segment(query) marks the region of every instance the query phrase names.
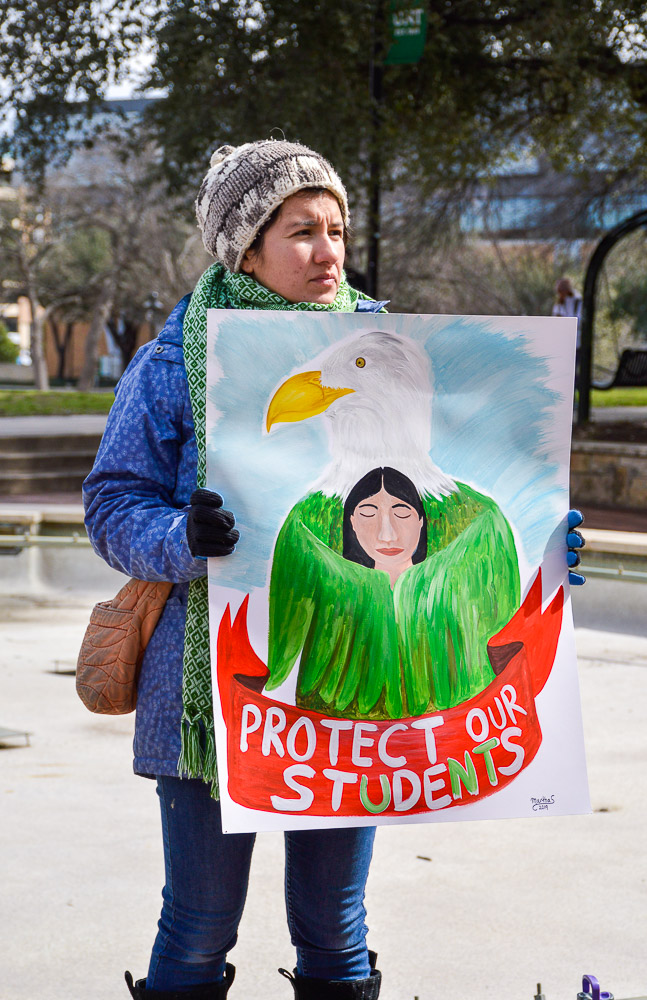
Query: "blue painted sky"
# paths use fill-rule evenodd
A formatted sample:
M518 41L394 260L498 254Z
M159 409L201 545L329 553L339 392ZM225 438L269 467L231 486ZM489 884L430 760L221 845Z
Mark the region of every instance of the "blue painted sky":
M209 321L210 386L207 403L208 447L208 486L223 494L226 506L235 512L242 537L233 559L210 560L211 579L220 585L246 590L265 585L275 537L288 511L306 493L329 461L324 415L296 423L276 425L268 436L263 427L264 411L275 390L290 374L315 367L312 362L322 350L344 338L371 329L383 329L418 341L428 353L433 373L432 458L442 470L494 497L521 536L526 559L538 566L549 536L565 508L567 493L562 484L569 445L574 334L569 321L523 318L211 311Z

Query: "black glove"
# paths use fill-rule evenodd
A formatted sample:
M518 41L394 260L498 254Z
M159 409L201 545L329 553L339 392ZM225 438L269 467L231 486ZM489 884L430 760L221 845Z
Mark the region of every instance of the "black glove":
M235 521L234 515L229 511L222 509L223 498L217 493L200 487L194 491L190 500L191 507L187 519L186 531L189 550L194 557L224 556L232 553L239 538L239 531L234 527Z

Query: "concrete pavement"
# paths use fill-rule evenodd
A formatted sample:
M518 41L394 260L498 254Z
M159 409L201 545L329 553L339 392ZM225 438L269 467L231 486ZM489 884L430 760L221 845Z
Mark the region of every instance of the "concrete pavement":
M385 1000L531 1000L540 981L547 1000L574 1000L584 973L593 973L618 999L646 994L647 872L644 847L647 824L645 716L647 712L647 633L644 610L647 591L642 585L594 580L574 596L582 698L593 813L589 816L392 827L379 829L367 898L370 946L378 951ZM154 783L131 775L132 716L113 718L90 715L76 697L72 672L91 604L115 591L118 576L105 577L101 563L87 563L80 586L74 586L82 556L76 552L58 577L66 591L33 593L18 585L0 601L0 725L31 732L31 746L12 740L0 752L0 852L3 873L0 900L0 1000L126 999L123 969L144 976L159 909L163 870ZM292 992L275 968L294 964L282 903L283 851L281 835L259 835L239 942L230 957L240 970L230 997L287 1000Z
M102 433L105 428L107 415L34 416L0 417L0 437L27 436L37 435L50 436L62 436L68 434L79 434Z
M640 584L592 580L573 596L585 734L593 813L589 816L388 827L379 829L367 896L370 947L378 950L385 1000L532 1000L539 981L547 1000L575 1000L583 972L595 974L618 999L646 994L647 870L644 845L647 822L645 717L647 702L647 588ZM127 999L123 969L144 976L159 910L163 871L157 804L153 783L131 775L132 716L113 718L90 715L75 696L73 667L92 603L115 593L122 578L85 549L31 551L0 558L0 725L31 733L29 747L20 738L0 744L0 849L3 885L0 901L0 1000ZM247 908L231 959L239 969L231 1000L288 1000L292 990L275 972L279 964L291 968L294 960L283 913L283 837L266 833L257 839ZM105 417L27 418L1 418L0 435L102 430ZM78 504L65 509L58 503L58 521L78 517Z
M4 436L41 434L54 435L69 433L99 433L103 431L108 416L96 415L38 416L0 417L0 437ZM644 421L647 425L647 406L623 406L621 407L597 407L591 409L591 421L595 423Z
M620 406L616 407L591 407L590 419L594 422L630 422L647 421L647 408L644 406Z

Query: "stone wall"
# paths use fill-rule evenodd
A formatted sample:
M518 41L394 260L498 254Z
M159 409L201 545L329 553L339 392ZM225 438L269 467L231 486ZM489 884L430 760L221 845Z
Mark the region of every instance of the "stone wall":
M573 443L571 458L571 502L575 504L622 508L647 511L647 439L644 444L604 443L592 441L577 441Z

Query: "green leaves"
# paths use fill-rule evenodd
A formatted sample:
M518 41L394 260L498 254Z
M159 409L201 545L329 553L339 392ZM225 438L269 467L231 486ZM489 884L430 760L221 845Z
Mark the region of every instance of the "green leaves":
M18 5L6 0L0 0L0 77L1 81L0 129L4 134L13 133L11 145L31 168L41 172L59 148L78 142L79 134L70 135L69 124L70 102L82 102L73 110L89 119L108 84L117 80L124 64L141 47L145 22L144 5L130 0L116 0L111 4L100 4L90 0L34 0Z
M326 154L346 179L355 202L363 203L374 124L368 69L374 53L388 48L388 20L374 0L179 0L115 0L110 6L90 0L32 0L19 6L0 0L0 66L5 124L15 123L15 144L32 165L43 168L54 147L68 145L76 139L67 126L68 101L82 101L87 116L134 56L148 46L154 58L147 83L167 95L153 106L150 117L172 187L193 189L207 168L209 154L217 145L267 137L275 127ZM519 138L538 143L561 168L576 166L585 140L597 136L596 154L616 170L641 168L647 141L647 108L645 16L643 3L579 0L511 0L507 4L478 0L429 0L426 46L418 64L385 66L378 140L385 182L393 175L435 188L482 173Z

